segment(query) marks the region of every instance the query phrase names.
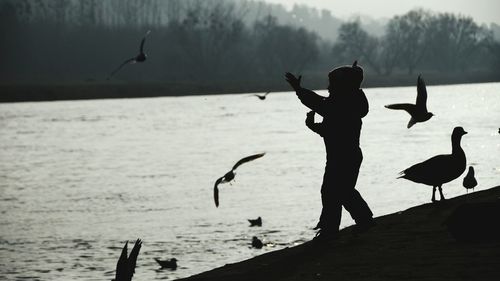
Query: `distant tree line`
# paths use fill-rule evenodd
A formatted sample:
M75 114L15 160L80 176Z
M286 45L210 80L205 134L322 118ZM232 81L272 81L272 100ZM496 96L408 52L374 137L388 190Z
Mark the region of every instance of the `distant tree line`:
M16 80L31 76L38 80L51 79L101 79L125 59L136 55L140 40L147 29L152 29L145 48L149 56L147 64L127 68L116 77L125 80L174 80L189 81L246 79L249 74L254 79L266 79L286 70L301 71L317 58L318 52L317 44L318 36L302 27L295 27L278 23L275 17L264 13L249 24L245 17L249 10L245 5L226 0L148 0L110 0L104 1L90 0L86 1L68 0L16 0L0 2L0 35L2 39L1 52L9 55L0 66L1 77Z
M340 61L355 57L368 64L371 69L378 74L390 75L397 70L405 71L409 74L413 74L417 70L431 70L451 72L463 72L480 69L485 70L500 71L499 58L500 60L499 43L494 40L493 32L484 26L479 26L472 18L448 13L433 14L424 10L416 9L402 15L393 17L387 24L385 34L379 37L372 36L365 31L358 20L345 23L340 26L338 40L333 46L332 53L338 57Z
M4 56L0 69L0 81L47 81L103 80L121 61L136 55L140 40L147 30L152 30L145 47L149 59L146 63L125 68L114 79L125 81L172 81L189 82L264 81L280 79L283 72L324 73L334 65L349 63L358 58L368 71L382 75L389 75L402 72L411 74L423 70L461 72L476 70L500 72L500 44L493 39L491 30L474 22L471 18L449 14L434 14L421 10L413 10L403 15L393 17L387 24L383 35L371 35L359 20L341 23L327 11L320 11L297 5L289 12L280 6L250 1L209 0L0 0L0 51ZM305 28L304 22L314 26L315 32ZM325 37L328 32L335 35L335 41Z

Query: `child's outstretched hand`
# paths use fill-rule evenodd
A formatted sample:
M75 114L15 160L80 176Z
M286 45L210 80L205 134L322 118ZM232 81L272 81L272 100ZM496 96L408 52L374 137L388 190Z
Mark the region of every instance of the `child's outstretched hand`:
M301 80L301 76L300 76L297 78L292 74L288 72L285 74L286 80L296 92L298 90L302 87L300 86Z

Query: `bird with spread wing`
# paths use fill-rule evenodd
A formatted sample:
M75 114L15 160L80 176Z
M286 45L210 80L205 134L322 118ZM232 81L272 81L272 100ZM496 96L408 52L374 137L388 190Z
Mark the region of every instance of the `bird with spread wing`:
M140 45L139 54L136 56L126 60L120 65L108 76L107 80L108 80L116 74L119 70L125 66L125 65L138 63L143 62L146 60L147 56L144 52L144 46L146 38L150 33L152 31L148 30L144 36L142 40Z
M264 95L254 94L250 96L255 96L259 98L261 100L265 100L268 94L272 93L268 91L269 92L267 92L263 94Z
M384 106L389 109L399 110L403 110L407 112L411 115L411 118L407 125L407 128L410 128L417 123L426 121L430 119L434 114L428 111L426 106L427 98L426 84L419 74L417 81L417 93L416 104L402 103L404 104L392 104Z
M227 183L231 181L235 178L235 170L241 165L247 162L252 161L259 158L264 156L266 154L264 153L259 153L261 154L257 154L245 157L239 160L232 168L232 169L223 176L219 178L215 181L214 188L214 199L216 207L220 206L219 205L219 194L218 185L223 183Z
M132 250L131 251L129 256L127 258L127 252L128 240L125 244L122 250L122 252L117 263L116 269L116 273L114 281L131 281L135 271L137 259L140 249L142 245L142 241L139 239L137 239Z

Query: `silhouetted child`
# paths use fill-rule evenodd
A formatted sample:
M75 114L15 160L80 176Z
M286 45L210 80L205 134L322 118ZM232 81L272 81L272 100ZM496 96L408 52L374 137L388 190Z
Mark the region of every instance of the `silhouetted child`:
M368 113L368 102L364 93L360 88L363 77L363 70L355 63L351 66L344 66L333 69L328 75L329 81L328 91L329 97L323 97L310 90L300 87L301 75L298 79L290 73L286 73L286 79L295 91L301 102L313 111L307 113L306 124L310 129L323 137L326 149L327 159L321 191L323 208L319 221L315 229L319 229L318 233L319 237L332 238L337 236L341 219L342 205L349 212L356 223L359 230L364 230L374 225L372 212L355 187L361 163L363 158L359 143L360 134L362 123L361 119ZM317 113L323 117L323 123L314 123L314 113Z

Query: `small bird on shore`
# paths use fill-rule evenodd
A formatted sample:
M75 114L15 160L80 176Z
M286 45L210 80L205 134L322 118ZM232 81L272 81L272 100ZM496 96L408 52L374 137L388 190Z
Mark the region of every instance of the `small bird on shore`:
M107 81L108 80L113 76L123 67L128 64L133 64L143 62L146 60L147 56L144 52L144 46L146 38L150 33L152 31L148 30L141 41L139 52L140 53L136 56L126 60L107 77Z
M174 270L177 268L177 260L176 258L172 258L169 260L161 260L157 258L154 258L154 260L162 267L160 268L165 268L169 269Z
M474 168L471 166L469 166L468 172L466 176L464 177L463 181L463 185L466 189L468 193L469 188L470 189L473 189L474 192L474 187L477 186L477 181L474 176L475 174Z
M128 240L125 244L123 248L116 267L116 272L114 281L131 281L133 276L135 272L136 263L139 252L143 242L139 239L137 239L132 250L131 250L130 254L127 259L127 252Z
M256 226L262 226L262 220L260 216L256 219L249 219L247 220L251 223L250 224L251 227Z
M255 236L253 236L252 241L252 247L255 248L260 249L264 246L263 245L262 241Z
M264 156L266 154L264 153L259 153L261 154L257 154L245 157L239 160L232 168L232 169L223 176L219 178L215 181L214 188L214 199L216 207L220 206L219 205L219 194L218 185L223 183L227 183L231 181L235 178L235 170L241 165L245 163L259 158Z
M427 99L427 95L426 86L424 81L419 74L417 81L417 93L416 104L411 104L407 103L401 104L392 104L384 106L389 109L400 110L404 110L410 114L411 118L408 123L407 126L408 129L412 127L415 123L424 122L430 119L434 114L427 111L426 103Z
M440 200L444 200L445 199L442 192L442 185L457 178L465 171L466 165L466 157L464 152L460 145L460 142L463 135L468 133L461 127L455 127L452 133L451 139L452 145L452 153L444 155L437 155L423 162L414 165L406 169L400 173L402 175L397 178L403 178L415 182L433 186L432 202L435 202L435 194L436 188L439 188Z
M267 91L269 92L267 92L263 95L254 94L253 96L255 96L259 98L261 100L265 100L268 94L272 92Z

